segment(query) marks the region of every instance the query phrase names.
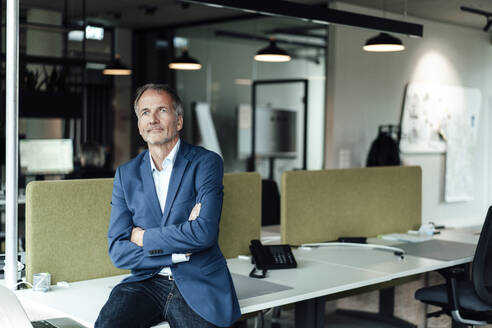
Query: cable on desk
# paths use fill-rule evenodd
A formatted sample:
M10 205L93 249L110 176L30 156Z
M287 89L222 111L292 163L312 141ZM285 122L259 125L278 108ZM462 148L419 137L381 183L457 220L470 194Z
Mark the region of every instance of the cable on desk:
M378 249L392 251L396 256L400 256L403 260L406 253L407 252L403 249L399 248L390 246L374 244L349 243L341 242L331 242L327 243L312 243L302 244L301 247L316 247L337 246L341 246L360 247L365 248Z
M14 286L16 287L20 285L23 285L24 284L30 287L31 288L33 288L33 285L27 281L23 280L24 281L20 281Z

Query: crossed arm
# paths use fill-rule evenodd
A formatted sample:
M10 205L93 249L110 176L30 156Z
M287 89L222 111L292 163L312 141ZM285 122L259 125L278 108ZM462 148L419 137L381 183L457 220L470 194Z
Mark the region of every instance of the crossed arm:
M143 238L145 230L139 227L134 227L132 230L130 241L137 245L138 246L143 247ZM193 221L199 216L201 205L201 203L197 203L192 210L189 216L188 221ZM191 254L192 253L188 253L185 255L190 256Z
M201 156L200 165L194 175L194 183L197 194L196 201L201 205L196 205L190 214L189 219L179 224L143 229L134 225L133 214L128 207L121 176L122 172L118 169L115 177L112 202L111 219L108 232L109 254L112 261L116 267L126 269L146 269L173 265L171 253L179 254L196 253L209 248L217 242L220 215L222 206L222 188L223 167L222 160L217 154ZM160 252L153 252L156 248Z

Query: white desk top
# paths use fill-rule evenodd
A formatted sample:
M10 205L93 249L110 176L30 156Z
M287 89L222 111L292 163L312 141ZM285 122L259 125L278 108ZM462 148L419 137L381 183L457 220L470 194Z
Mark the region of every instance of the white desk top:
M309 250L303 249L299 249L294 251L295 256L308 259L368 270L389 275L389 280L418 274L443 268L470 262L473 258L467 258L450 261L441 261L409 255L405 255L403 260L389 251L347 246L331 246L325 247L313 248Z
M278 270L270 270L267 277L263 281L284 285L292 288L264 295L245 298L241 297L241 288L248 288L248 284L236 287L242 314L247 313L337 293L413 275L469 262L473 259L466 258L449 261L441 261L408 255L402 260L391 252L364 248L340 246L331 246L308 250L293 250L298 264L298 269ZM53 287L52 291L46 293L34 292L30 290L21 290L16 293L33 320L64 316L72 318L89 327L93 327L95 321L101 308L108 298L112 287L122 280L124 276L111 277L72 283L70 288ZM228 265L231 273L242 275L247 277L252 267L250 260L230 259ZM455 231L454 233L439 235L441 239L460 241L464 239L471 241L470 232ZM257 279L251 279L251 284L256 283ZM158 327L169 327L165 323Z
M463 228L455 229L445 229L441 230L440 234L434 235L434 239L441 240L458 242L465 243L473 244L477 245L480 236L481 226L474 226L472 227Z
M38 320L56 317L69 317L88 327L93 327L98 315L99 311L102 307L108 298L112 287L122 280L127 275L123 275L71 283L67 288L52 286L51 291L45 293L41 292L36 292L30 289L16 291L17 296L26 310L31 320ZM37 310L34 317L30 314L33 307Z
M290 289L270 294L242 299L240 288L237 291L242 314L291 303L383 282L389 280L388 275L368 270L298 258L298 269L282 270L272 270L268 272L268 278L260 280L293 287ZM36 317L30 316L31 320L36 320L62 316L69 317L89 327L93 326L100 310L108 298L112 287L126 276L116 276L73 283L67 289L54 286L50 292L45 293L28 290L20 290L16 292L21 302L29 313L32 308L36 308ZM231 259L227 262L232 273L248 276L252 266L248 260ZM255 283L258 279L251 279L251 283ZM165 324L158 327L169 327Z
M292 287L292 289L286 290L279 292L246 299L241 299L241 291L237 289L241 311L243 314L273 307L292 303L362 287L387 281L390 279L386 274L363 269L318 261L297 257L298 269L274 270L269 270L267 278L262 280ZM237 274L241 274L247 276L251 270L252 266L250 262L246 260L233 259L228 261L228 265L231 272ZM256 279L252 279L253 284Z
M280 225L273 225L271 226L265 226L261 228L261 240L262 244L266 245L273 244L280 244L281 239L280 234Z

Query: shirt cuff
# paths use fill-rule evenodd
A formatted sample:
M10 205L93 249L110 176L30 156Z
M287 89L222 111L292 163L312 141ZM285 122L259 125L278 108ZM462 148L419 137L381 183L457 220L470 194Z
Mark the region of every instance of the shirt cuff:
M173 253L172 256L172 263L174 264L189 261L190 258L191 257L185 254L177 254Z

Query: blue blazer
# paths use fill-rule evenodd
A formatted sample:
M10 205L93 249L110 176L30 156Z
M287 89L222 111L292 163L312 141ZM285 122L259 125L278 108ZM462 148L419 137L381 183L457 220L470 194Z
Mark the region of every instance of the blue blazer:
M223 163L221 158L216 154L203 148L192 146L181 141L180 147L176 157L170 180L164 213L161 211L152 175L148 149L116 170L112 195L110 224L108 232L109 252L110 257L116 267L131 270L132 274L121 283L147 279L158 273L164 266L171 266L176 285L189 306L203 318L217 326L231 326L241 315L237 297L226 261L219 248L218 237L223 195ZM138 246L130 241L131 231L135 225L144 229L143 247ZM192 253L189 261L172 265L171 253ZM199 217L193 221L187 221L194 204L202 203Z

